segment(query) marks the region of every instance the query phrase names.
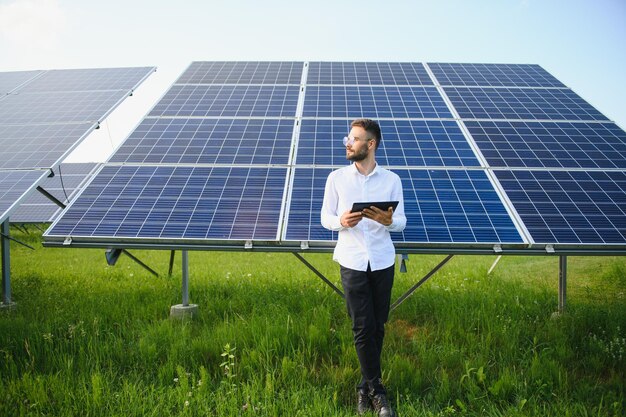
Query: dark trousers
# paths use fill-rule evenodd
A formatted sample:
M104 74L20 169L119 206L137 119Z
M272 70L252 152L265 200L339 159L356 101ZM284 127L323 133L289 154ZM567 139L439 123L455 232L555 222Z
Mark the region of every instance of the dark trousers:
M390 306L391 293L394 277L394 266L382 270L372 271L368 265L367 271L358 271L341 266L340 270L342 283L344 290L348 312L352 320L352 327L355 346L360 365L362 377L361 381L357 388L380 393L386 392L382 385L381 365L380 361L384 336L384 326L388 318Z

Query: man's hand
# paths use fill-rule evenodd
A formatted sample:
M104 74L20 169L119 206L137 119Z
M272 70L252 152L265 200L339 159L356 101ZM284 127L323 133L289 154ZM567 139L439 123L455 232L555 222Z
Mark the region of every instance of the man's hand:
M387 211L382 210L374 206L370 206L369 208L365 208L362 212L364 217L368 218L377 222L385 226L388 226L392 224L393 207L389 207Z
M361 220L363 216L362 212L357 212L351 213L350 210L345 211L340 218L340 222L342 226L347 228L351 228L357 225Z

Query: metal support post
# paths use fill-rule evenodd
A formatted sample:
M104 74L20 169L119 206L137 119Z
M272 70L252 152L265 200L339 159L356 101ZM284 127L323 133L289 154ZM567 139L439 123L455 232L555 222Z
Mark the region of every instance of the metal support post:
M490 268L487 273L487 275L490 275L491 273L495 268L498 263L501 260L502 256L503 255L499 255L495 260Z
M188 251L184 250L182 253L182 305L186 307L189 303L188 284L189 279L188 260Z
M174 261L175 257L175 250L171 250L169 266L168 272L168 276L171 277L173 270Z
M395 309L402 303L416 290L450 260L454 255L449 255L434 268L427 274L417 283L413 286L403 295L395 302L391 305L391 310Z
M193 318L193 316L197 314L198 306L195 304L189 304L189 270L188 251L183 249L182 254L182 304L172 306L170 310L170 317L179 319L188 318Z
M9 306L12 304L11 299L11 291L10 268L10 242L9 235L10 231L9 226L9 219L7 219L2 224L0 229L2 232L0 238L1 242L2 262L2 306Z
M337 287L312 265L304 258L298 253L297 252L293 252L294 255L313 272L328 285L339 295L343 298L345 298L345 297L342 291L337 288Z
M559 292L558 313L561 314L565 311L566 301L567 274L567 256L561 255L559 258Z

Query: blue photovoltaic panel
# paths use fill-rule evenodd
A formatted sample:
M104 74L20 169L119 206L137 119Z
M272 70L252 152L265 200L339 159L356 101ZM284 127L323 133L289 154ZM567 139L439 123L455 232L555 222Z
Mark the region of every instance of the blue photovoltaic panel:
M39 185L54 196L59 200L67 204L68 200L72 200L74 195L80 190L80 186L89 179L97 164L93 163L66 163L61 165L61 170L58 166L53 169L55 174L53 177L45 178ZM11 214L10 221L13 223L41 223L53 221L61 211L61 208L39 192L35 191L25 198L17 209Z
M111 158L108 162L143 163L259 164L288 164L294 126L294 120L262 119L194 119L146 118L135 130Z
M442 97L435 87L355 86L308 86L306 90L303 113L303 117L314 118L358 118L363 117L376 119L387 118L451 118L452 116Z
M231 62L217 61L215 62L193 62L176 82L176 84L287 84L300 85L304 62Z
M608 119L579 96L569 89L533 89L511 88L485 88L445 87L444 90L461 118L472 119L515 119L576 120L591 121L596 120L607 121Z
M440 85L447 86L497 86L520 87L565 87L562 83L538 65L520 64L488 64L454 63L428 63L428 65Z
M0 125L0 147L2 154L0 161L0 169L37 168L51 167L75 144L88 134L93 127L94 123L86 123L68 124L59 124L15 125Z
M555 122L465 121L465 124L490 166L494 167L563 168L613 168L626 169L626 133L613 123Z
M175 239L202 240L276 240L286 178L286 168L201 167L145 166L105 166L87 187L74 204L67 208L63 216L46 232L48 236L70 236L108 238Z
M154 107L149 116L163 116L168 117L179 116L202 117L295 117L299 93L299 86L270 86L240 85L234 86L212 85L174 85Z
M16 208L19 201L26 192L33 188L38 181L47 173L46 171L36 170L0 171L0 224L8 218L12 211Z
M0 72L0 96L10 92L23 85L37 76L43 72L41 71L17 71L13 72Z
M107 68L85 69L75 69L53 70L47 71L42 75L19 90L19 93L29 93L83 91L83 92L105 90L122 90L129 91L133 89L152 72L154 72L154 68L148 67L133 67L129 68Z
M496 171L496 175L532 237L536 243L585 244L626 244L626 172L622 171L518 171Z
M99 122L121 101L125 98L120 90L113 91L67 92L43 93L25 93L11 94L0 102L0 124L27 124L50 123L87 122Z
M384 166L402 166L475 167L480 165L456 121L392 120L381 120L382 141L376 155L377 162ZM313 120L303 119L301 124L296 165L321 165L342 166L347 164L346 153L342 140L350 130L350 120Z
M310 62L308 67L307 84L312 85L320 84L323 85L434 85L424 66L420 63L400 63L378 62Z
M484 172L479 170L437 170L415 169L393 169L402 180L407 226L403 232L390 234L395 243L418 244L431 243L446 244L453 243L476 244L518 243L523 242L513 223L494 188ZM337 235L323 228L320 223L320 213L326 179L332 168L303 168L297 167L295 171L285 239L300 241L323 241L336 240Z

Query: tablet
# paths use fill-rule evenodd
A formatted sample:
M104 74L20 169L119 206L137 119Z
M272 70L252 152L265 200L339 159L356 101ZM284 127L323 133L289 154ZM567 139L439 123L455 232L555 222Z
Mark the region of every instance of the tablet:
M397 201L384 201L380 202L354 202L350 212L360 212L365 208L369 208L370 206L374 206L382 210L386 211L391 206L395 212L395 210L399 202Z

